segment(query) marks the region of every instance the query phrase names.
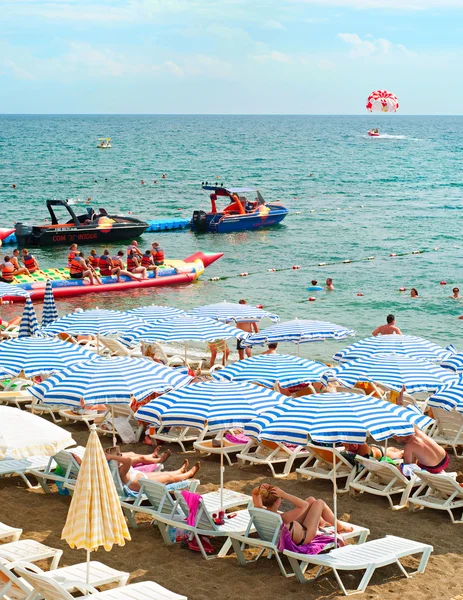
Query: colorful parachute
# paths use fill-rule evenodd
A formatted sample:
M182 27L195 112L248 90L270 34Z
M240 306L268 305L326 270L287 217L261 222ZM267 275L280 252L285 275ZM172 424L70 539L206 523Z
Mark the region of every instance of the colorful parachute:
M390 92L386 90L377 90L370 94L367 100L366 109L370 112L396 112L399 107L399 103L398 99L395 95Z

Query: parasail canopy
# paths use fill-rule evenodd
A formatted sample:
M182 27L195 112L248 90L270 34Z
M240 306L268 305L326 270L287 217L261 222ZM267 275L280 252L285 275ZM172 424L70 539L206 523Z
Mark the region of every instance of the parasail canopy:
M376 90L370 94L367 100L366 107L369 112L396 112L399 107L399 102L397 96L386 90Z

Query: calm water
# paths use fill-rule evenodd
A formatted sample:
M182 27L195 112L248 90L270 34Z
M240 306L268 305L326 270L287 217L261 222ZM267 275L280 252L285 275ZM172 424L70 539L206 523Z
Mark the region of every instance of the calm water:
M96 205L150 219L189 216L194 208L208 207L208 199L199 186L202 180L222 181L229 185L256 185L267 199L281 199L292 211L282 226L271 230L225 235L197 235L187 231L147 234L141 239L143 247L158 239L169 257L183 258L197 250L225 252L224 258L209 269L200 282L192 286L72 299L59 304L60 313L77 307L101 306L122 309L153 302L188 308L205 303L246 297L251 304L262 303L285 319L293 317L331 320L356 329L359 337L366 336L393 311L403 332L424 336L441 344L454 343L459 347L463 322L455 318L463 312L463 305L448 299L453 283L463 288L462 261L463 175L463 117L380 117L256 116L0 116L0 198L2 210L1 226L8 227L18 220L38 222L47 216L45 201L50 198L91 197ZM316 302L308 302L306 288L312 278L324 281L328 275L334 278L336 292L318 294ZM43 267L65 265L65 248L34 250ZM304 355L328 359L338 345L330 343L304 346ZM95 148L98 136L112 137L113 149L104 151ZM397 292L401 286L419 288L419 300ZM376 139L366 136L368 128L378 126L388 137ZM424 254L390 258L389 253L410 253L415 250L427 250ZM269 273L268 268L282 269L300 264L302 268ZM7 318L18 308L4 307L3 312ZM216 283L207 280L214 276L229 277ZM319 262L338 263L325 267L317 266ZM244 271L251 273L246 279L237 275ZM360 260L375 255L375 261ZM360 262L342 264L347 259Z

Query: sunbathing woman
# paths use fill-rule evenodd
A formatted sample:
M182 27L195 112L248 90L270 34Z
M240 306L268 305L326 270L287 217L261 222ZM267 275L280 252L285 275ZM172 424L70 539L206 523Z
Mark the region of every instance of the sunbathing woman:
M345 450L347 452L367 458L373 458L379 461L386 456L392 460L398 460L403 458L404 451L394 447L388 447L387 450L379 445L363 443L361 444L344 444Z
M286 500L294 505L294 508L281 514L283 522L288 528L292 541L297 545L309 544L314 538L321 527L333 526L334 522L334 517L333 513L326 503L322 500L311 497L304 500L292 495L288 494L279 488L271 486L267 484L263 484L259 487L253 489L252 496L254 506L258 508L265 508L272 512L278 513L281 505L282 500ZM337 533L343 533L351 532L353 528L337 521Z
M105 453L107 460L116 460L118 463L120 476L123 484L127 485L132 491L140 491L139 479L148 479L152 481L156 481L165 485L182 481L192 478L196 475L200 467L200 461L196 462L192 468L189 468L189 461L185 460L181 468L176 471L158 472L142 472L133 468L132 463L132 458L121 455L113 455Z
M132 462L131 466L144 465L156 465L165 463L166 461L172 454L171 450L167 450L159 456L159 447L156 447L153 453L146 455L136 453L132 452L124 452L120 453L114 452L114 448L107 448L106 453L113 456L117 455L118 457L122 456L128 458L130 458Z

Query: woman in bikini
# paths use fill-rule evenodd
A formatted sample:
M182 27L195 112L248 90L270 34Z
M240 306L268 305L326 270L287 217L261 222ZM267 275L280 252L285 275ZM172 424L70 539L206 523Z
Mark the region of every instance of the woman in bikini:
M344 444L346 452L368 458L372 458L379 461L385 457L389 458L392 460L398 460L403 458L404 451L394 447L388 447L387 450L379 445L363 443L361 444Z
M261 508L266 509L272 512L279 513L282 500L286 500L294 505L293 509L281 513L282 520L288 529L292 540L297 545L309 544L314 538L320 528L334 525L334 517L333 513L326 503L322 500L310 497L303 500L295 496L289 494L277 487L274 487L267 484L263 484L252 491L253 504L257 508ZM352 531L352 527L346 525L337 521L337 533L346 533Z

